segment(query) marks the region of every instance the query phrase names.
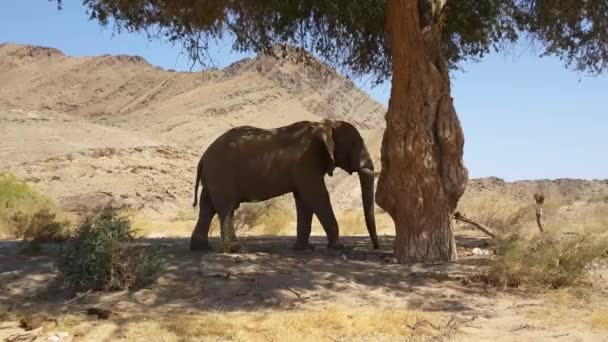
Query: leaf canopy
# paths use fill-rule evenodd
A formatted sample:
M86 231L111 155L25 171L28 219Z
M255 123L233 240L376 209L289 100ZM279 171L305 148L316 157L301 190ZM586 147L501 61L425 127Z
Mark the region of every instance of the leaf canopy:
M385 22L385 0L171 0L82 0L90 17L104 26L112 22L117 30L138 31L145 32L150 39L161 38L182 44L191 59L205 65L208 61L208 50L212 42L228 35L234 39L233 49L240 52L263 52L278 44L293 44L311 52L335 68L355 76L370 75L379 83L391 76L391 54ZM491 51L505 50L523 36L540 47L539 56L553 55L561 59L567 67L594 75L604 72L608 67L608 0L448 0L442 39L442 51L448 66L453 70L459 68L463 61L478 60ZM434 0L418 0L422 19L425 11ZM54 0L61 8L61 0Z

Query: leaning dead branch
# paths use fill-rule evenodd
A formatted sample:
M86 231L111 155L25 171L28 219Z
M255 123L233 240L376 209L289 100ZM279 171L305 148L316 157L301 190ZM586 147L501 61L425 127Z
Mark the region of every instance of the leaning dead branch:
M457 213L454 213L454 217L456 220L464 222L472 225L485 233L494 239L497 235L488 227L484 225L475 219L468 217L464 215L459 212L455 212Z
M542 233L544 232L543 223L543 211L544 195L541 193L535 193L533 196L535 203L535 211L537 224L540 231Z

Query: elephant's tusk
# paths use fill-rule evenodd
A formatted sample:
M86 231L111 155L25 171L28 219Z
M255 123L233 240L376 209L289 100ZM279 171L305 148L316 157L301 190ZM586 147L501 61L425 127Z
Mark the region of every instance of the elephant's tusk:
M380 175L380 172L375 172L367 168L361 168L359 171L359 172L370 176L377 177Z

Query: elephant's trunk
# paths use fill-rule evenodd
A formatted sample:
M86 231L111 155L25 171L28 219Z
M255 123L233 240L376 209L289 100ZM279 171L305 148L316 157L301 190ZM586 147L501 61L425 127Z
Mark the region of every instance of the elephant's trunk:
M358 173L361 187L363 208L366 225L368 232L373 244L373 249L378 249L379 245L377 236L376 227L374 208L374 175L370 175L368 172L360 171ZM361 165L361 169L372 170L373 172L373 164L370 157L366 156Z

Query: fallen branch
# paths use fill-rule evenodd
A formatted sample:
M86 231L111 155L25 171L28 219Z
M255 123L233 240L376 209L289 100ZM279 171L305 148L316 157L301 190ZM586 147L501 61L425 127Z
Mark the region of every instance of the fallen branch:
M454 213L454 217L456 220L464 222L470 224L474 226L488 235L493 238L495 238L496 234L492 232L492 230L478 221L472 218L468 217L464 215L459 212L455 212L457 213Z

